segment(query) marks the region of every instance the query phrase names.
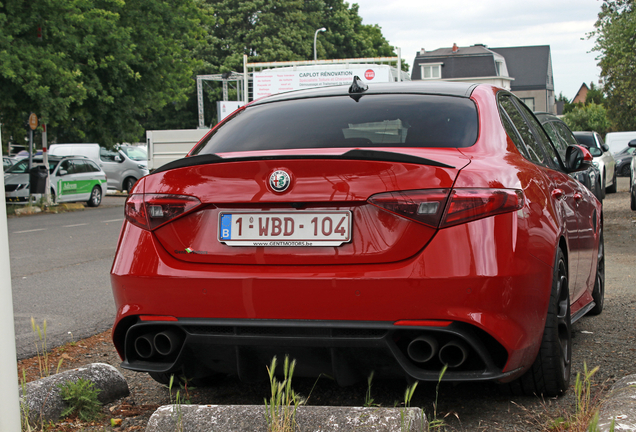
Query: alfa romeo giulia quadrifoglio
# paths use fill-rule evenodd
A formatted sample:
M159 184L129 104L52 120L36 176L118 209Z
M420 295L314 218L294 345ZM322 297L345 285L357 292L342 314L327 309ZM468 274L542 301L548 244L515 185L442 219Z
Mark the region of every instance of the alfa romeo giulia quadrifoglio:
M112 335L125 368L148 373L162 383L172 374L198 379L229 374L249 382L265 377L272 357L288 355L297 361L295 376L330 375L343 386L369 376L436 381L445 365L444 381L498 381L515 393L557 395L567 390L571 372L571 323L588 313L599 314L603 308L604 278L603 219L601 203L585 187L567 174L589 167L593 158L585 148L574 145L559 154L531 111L511 93L493 86L458 83L399 83L368 85L354 79L353 85L298 91L269 96L244 106L210 131L184 158L165 165L137 182L125 205L125 217L111 274L117 313Z

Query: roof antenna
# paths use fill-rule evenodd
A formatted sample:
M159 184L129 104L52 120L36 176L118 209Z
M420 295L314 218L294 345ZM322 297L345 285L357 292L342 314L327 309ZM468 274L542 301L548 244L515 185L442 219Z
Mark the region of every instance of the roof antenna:
M358 76L354 76L353 81L350 87L349 88L349 93L361 93L367 90L368 90L368 85L363 82Z

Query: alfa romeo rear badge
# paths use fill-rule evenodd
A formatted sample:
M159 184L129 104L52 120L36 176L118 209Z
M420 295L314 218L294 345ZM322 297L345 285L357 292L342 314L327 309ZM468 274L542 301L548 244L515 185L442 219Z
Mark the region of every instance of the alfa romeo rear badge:
M291 182L291 179L288 173L282 170L277 170L272 173L269 180L270 185L274 192L283 192L288 189Z

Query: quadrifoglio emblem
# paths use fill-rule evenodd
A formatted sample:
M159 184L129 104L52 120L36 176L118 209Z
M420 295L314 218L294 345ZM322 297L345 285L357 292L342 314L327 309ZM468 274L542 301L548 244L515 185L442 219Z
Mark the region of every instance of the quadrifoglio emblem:
M271 188L276 192L282 192L286 190L290 186L291 179L288 173L282 170L278 170L273 172L270 176L269 181Z

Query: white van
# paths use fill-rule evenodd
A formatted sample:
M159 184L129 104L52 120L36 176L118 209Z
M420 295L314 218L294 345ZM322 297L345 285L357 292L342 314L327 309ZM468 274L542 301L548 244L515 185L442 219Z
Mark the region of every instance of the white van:
M126 152L120 149L116 150L109 150L95 143L66 143L64 144L53 144L49 146L49 154L59 156L79 155L84 156L96 162L107 175L107 183L108 189L113 189L121 191L130 191L136 182L142 177L148 174L147 161L142 157L138 157L137 153L141 154L144 149L140 148L131 159Z
M628 131L624 132L613 132L607 133L605 139L605 143L610 147L610 151L613 155L628 147L628 142L636 138L636 131Z

